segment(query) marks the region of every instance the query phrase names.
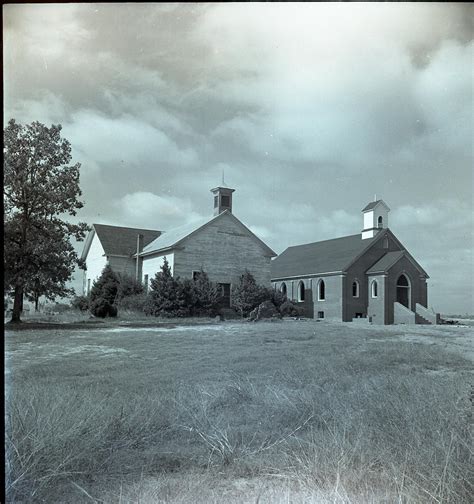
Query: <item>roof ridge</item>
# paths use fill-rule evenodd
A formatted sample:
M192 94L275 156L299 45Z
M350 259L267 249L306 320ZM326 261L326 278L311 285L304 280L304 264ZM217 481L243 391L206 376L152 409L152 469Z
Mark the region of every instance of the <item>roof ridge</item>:
M129 230L135 229L139 230L144 231L158 232L163 233L163 231L155 229L146 228L142 228L127 226L118 226L114 225L97 223L93 223L92 226L99 226L115 228L124 229L131 229Z
M322 240L295 245L291 246L286 249L287 250L291 248L302 247L300 246L310 245L327 242L334 241L346 238L350 238L361 235L361 233L356 233L356 234L339 237L330 239Z

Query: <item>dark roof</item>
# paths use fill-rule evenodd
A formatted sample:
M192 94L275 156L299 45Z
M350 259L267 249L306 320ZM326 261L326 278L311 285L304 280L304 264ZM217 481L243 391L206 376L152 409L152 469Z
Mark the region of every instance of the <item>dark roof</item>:
M381 202L383 201L381 200L376 200L376 201L369 203L363 210L362 208L362 212L368 211L374 208Z
M366 274L373 274L387 271L400 259L405 255L405 251L395 251L387 253L372 266L367 270Z
M137 245L137 235L139 234L143 235L143 246L146 246L160 235L162 231L145 229L114 226L99 224L92 224L104 249L105 255L131 255L136 253Z
M387 210L390 210L387 204L381 199L370 203L365 207L362 210L362 212L365 212L371 210L377 206L377 205L381 204L385 206Z
M369 239L362 239L360 232L359 234L323 241L290 247L288 248L271 263L271 279L290 277L313 274L318 274L343 271L368 247L380 236L378 235Z

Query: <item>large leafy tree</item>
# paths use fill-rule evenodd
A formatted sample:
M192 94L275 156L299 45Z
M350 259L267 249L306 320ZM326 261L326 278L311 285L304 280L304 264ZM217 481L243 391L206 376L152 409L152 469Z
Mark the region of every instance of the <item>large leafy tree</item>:
M71 277L76 265L81 265L70 241L72 237L79 241L83 240L88 227L85 223L74 224L65 220L69 216L74 216L84 204L80 201L79 172L80 164L68 165L71 160L71 147L69 142L60 136L62 125L53 125L49 128L39 122L22 125L11 119L4 131L4 216L5 226L4 255L5 289L14 293L12 322L20 321L23 295L27 294L35 298L42 294L52 298L71 293L65 284Z

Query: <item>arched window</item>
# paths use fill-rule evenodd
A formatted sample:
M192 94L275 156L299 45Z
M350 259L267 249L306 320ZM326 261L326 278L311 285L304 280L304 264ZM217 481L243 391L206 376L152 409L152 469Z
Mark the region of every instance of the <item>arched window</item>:
M300 281L298 285L298 292L297 290L298 296L298 301L304 301L305 297L305 287L303 281Z
M377 298L378 296L378 284L376 280L374 280L371 285L371 292L372 298Z
M356 280L355 280L352 285L352 295L354 298L358 298L359 296L359 282Z
M323 280L320 280L318 284L318 300L320 301L325 300L325 284Z
M280 293L285 296L287 295L287 288L285 283L283 282L280 286Z
M383 242L383 247L384 249L388 249L389 247L389 242L388 237L384 237Z
M383 226L383 218L384 217L380 216L378 218L378 228L382 228Z

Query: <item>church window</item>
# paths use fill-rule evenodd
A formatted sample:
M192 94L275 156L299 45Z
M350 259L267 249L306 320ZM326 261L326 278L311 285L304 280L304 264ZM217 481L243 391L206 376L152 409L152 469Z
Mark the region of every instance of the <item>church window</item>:
M352 285L352 296L356 298L360 297L359 296L359 282L356 280L355 280Z
M389 242L388 237L384 237L383 242L383 247L384 249L388 249L389 247Z
M325 300L325 285L324 280L320 280L318 284L318 300L320 301Z
M197 271L198 270L194 270L192 273L192 277L195 282L199 277L201 273L201 270Z
M378 228L382 228L383 226L383 220L382 216L379 216L378 219Z
M303 282L301 280L300 283L298 285L298 301L302 302L305 298L305 287Z
M372 298L377 298L378 296L378 284L376 280L374 280L371 285L371 292Z
M221 206L224 207L230 207L230 197L225 195L222 195L221 198Z
M323 319L324 317L324 311L318 311L318 317L319 319Z
M280 291L282 295L286 296L287 294L287 288L285 283L283 282L280 287Z

